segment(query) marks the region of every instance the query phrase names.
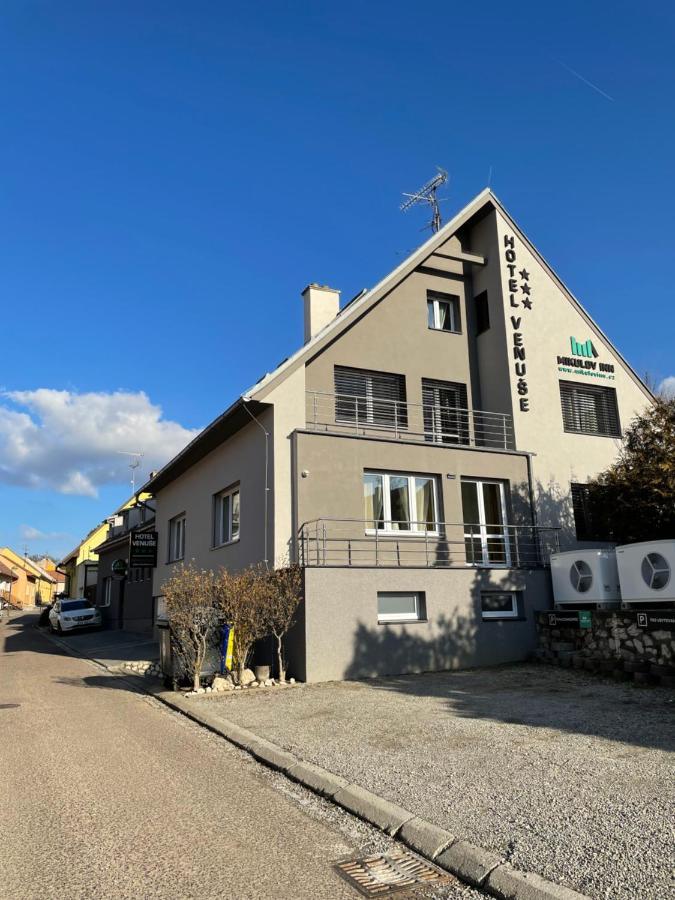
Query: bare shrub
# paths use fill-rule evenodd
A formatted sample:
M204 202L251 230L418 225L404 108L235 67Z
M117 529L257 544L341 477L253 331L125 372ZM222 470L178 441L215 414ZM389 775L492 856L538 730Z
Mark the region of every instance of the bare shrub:
M276 641L277 664L279 680L283 682L286 678L285 663L283 653L283 639L294 623L296 612L302 596L303 580L301 567L295 564L285 566L267 574L265 596L265 631L273 635Z
M214 574L210 571L198 570L190 564L176 567L171 577L164 585L167 612L172 640L172 651L175 655L180 673L192 679L195 691L200 687L200 678L211 638L219 623Z
M233 630L233 663L237 682L241 684L255 641L267 635L266 619L265 612L268 574L262 566L254 565L233 574L222 568L216 577L216 591L220 618L229 623Z

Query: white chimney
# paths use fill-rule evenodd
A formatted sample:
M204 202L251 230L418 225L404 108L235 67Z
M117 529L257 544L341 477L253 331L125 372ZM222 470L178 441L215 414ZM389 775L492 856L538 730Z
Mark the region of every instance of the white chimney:
M302 293L304 301L304 342L306 343L335 318L339 311L340 291L324 286L313 283L305 288Z

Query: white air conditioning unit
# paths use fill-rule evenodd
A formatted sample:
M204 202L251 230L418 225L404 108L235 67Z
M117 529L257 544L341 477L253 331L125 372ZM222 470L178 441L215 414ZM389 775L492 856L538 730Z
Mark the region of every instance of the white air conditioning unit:
M662 540L617 546L616 551L623 601L630 603L657 603L675 601L675 540Z
M614 550L581 549L572 551L551 554L550 561L555 606L590 604L609 606L618 606L621 600L616 557Z

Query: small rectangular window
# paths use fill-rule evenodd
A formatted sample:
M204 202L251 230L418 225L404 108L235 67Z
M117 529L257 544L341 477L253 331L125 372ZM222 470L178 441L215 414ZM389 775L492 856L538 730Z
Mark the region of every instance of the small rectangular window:
M481 613L483 619L511 619L519 617L518 602L518 598L516 592L502 592L490 591L481 593Z
M478 336L490 328L490 323L488 299L488 295L487 291L483 291L474 298L476 321L476 328Z
M102 601L100 605L104 607L109 607L111 603L112 591L112 577L107 577L104 579L103 590L103 594Z
M213 548L238 540L240 535L240 498L239 487L234 487L214 495Z
M617 437L621 437L621 433L615 388L581 384L575 382L559 381L564 431L574 433Z
M428 327L432 329L459 333L461 329L459 297L437 292L427 291L427 305Z
M378 622L408 622L426 620L425 596L423 592L378 592L377 596L378 606Z
M185 547L185 539L186 517L182 514L169 521L169 536L168 561L172 562L184 559Z

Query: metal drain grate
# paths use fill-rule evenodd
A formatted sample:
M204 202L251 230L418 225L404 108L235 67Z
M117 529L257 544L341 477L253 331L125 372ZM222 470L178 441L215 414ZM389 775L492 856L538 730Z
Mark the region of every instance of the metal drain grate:
M383 854L375 854L364 858L345 861L334 866L337 873L366 897L380 897L404 890L408 890L425 885L439 885L449 881L451 876L399 847L390 852Z

